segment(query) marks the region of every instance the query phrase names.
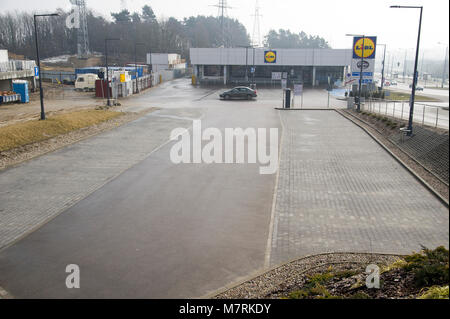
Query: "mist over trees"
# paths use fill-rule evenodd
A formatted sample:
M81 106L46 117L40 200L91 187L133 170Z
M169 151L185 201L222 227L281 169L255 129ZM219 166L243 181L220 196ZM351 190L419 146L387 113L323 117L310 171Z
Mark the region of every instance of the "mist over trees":
M165 19L157 19L151 7L147 5L139 12L130 12L126 10L111 13L112 21L108 21L104 17L95 15L90 9L87 15L87 21L89 32L89 42L91 52L104 53L105 37L122 39L108 44L108 52L113 56L118 56L132 61L134 57L135 43L145 43L138 47L140 61L144 60L144 53L149 52L157 53L162 52L178 53L188 59L190 47L220 47L225 40L226 46L236 46L249 45L250 39L246 29L237 19L224 18L225 33L223 38L220 19L212 16L201 16L185 18L181 20L172 17ZM41 58L52 57L65 54L77 54L77 29L67 29L65 21L69 13L58 8L59 17L38 17L38 30ZM0 48L4 48L13 53L32 59L36 59L33 14L27 13L0 14Z
M90 52L104 53L105 38L118 38L122 40L111 42L108 46L108 52L112 58L116 57L123 61L134 61L135 43L144 43L137 48L138 61L145 61L145 53L150 52L159 53L163 52L178 53L184 58L189 59L189 47L221 47L225 42L226 47L250 46L250 38L245 26L236 19L224 18L225 33L222 33L222 22L220 18L209 16L193 16L179 20L173 17L158 19L150 6L146 5L138 12L132 12L125 10L118 12L111 12L111 21L88 10L87 21L89 33ZM70 12L57 9L58 17L38 17L38 29L41 58L77 53L77 29L67 29L65 22ZM32 59L36 59L33 14L28 13L9 13L0 15L0 48L6 48L11 52ZM281 29L277 31L271 29L265 38L265 46L275 48L329 48L327 41L321 37L308 35L304 32L294 33L288 30Z
M325 39L318 36L314 36L308 35L304 32L297 33L293 33L289 30L280 29L278 32L274 30L270 30L268 34L265 37L265 46L273 48L312 48L323 49L330 48L329 44Z

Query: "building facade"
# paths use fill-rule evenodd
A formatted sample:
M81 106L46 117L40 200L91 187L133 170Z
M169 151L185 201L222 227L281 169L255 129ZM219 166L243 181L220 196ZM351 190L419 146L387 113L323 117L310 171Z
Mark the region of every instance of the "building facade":
M147 53L147 64L151 65L153 72L158 72L166 70L176 70L174 69L182 70L186 70L186 60L181 59L181 55L177 54L165 53Z
M278 85L285 78L289 84L296 83L301 83L307 86L324 86L336 81L344 81L352 60L352 49L286 49L248 48L190 48L190 58L193 69L193 73L198 83L203 84L242 85L250 83L269 85Z
M9 60L7 50L0 50L0 91L9 91L13 90L13 80L26 80L30 83L28 87L35 88L35 61L25 60Z

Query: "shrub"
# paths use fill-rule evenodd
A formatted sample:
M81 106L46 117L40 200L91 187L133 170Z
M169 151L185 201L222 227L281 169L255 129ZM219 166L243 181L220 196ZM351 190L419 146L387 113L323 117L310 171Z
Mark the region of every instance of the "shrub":
M435 285L444 285L449 283L449 252L445 247L441 246L433 250L423 247L423 252L410 255L405 257L407 264L404 268L414 273L415 284L419 287L427 287Z
M367 294L363 292L358 292L348 297L347 299L372 299L372 297L371 297Z
M447 285L448 286L439 287L435 286L428 289L422 295L417 298L420 299L449 299L449 286Z

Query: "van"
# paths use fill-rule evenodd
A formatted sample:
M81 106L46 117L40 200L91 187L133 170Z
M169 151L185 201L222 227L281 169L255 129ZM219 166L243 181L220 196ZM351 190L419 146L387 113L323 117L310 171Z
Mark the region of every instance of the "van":
M95 91L95 86L96 80L100 79L99 78L97 74L79 74L75 82L75 90L80 91Z

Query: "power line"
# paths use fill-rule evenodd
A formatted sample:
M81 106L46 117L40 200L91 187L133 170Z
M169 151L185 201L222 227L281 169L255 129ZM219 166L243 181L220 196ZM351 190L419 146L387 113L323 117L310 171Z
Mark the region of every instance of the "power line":
M255 7L254 22L253 28L252 45L257 47L261 47L262 46L261 39L260 18L262 16L260 13L259 1L257 0L256 0Z
M214 5L211 5L218 8L218 13L217 15L220 20L221 28L221 44L224 48L225 47L230 44L227 42L226 31L230 32L229 31L229 27L228 23L226 26L225 22L225 18L229 17L228 16L228 12L227 9L233 8L228 6L227 0L219 0L218 4Z
M77 50L78 58L85 58L90 54L89 45L89 41L87 21L87 17L86 0L69 0L72 4L78 7L79 20L80 24L77 33Z

